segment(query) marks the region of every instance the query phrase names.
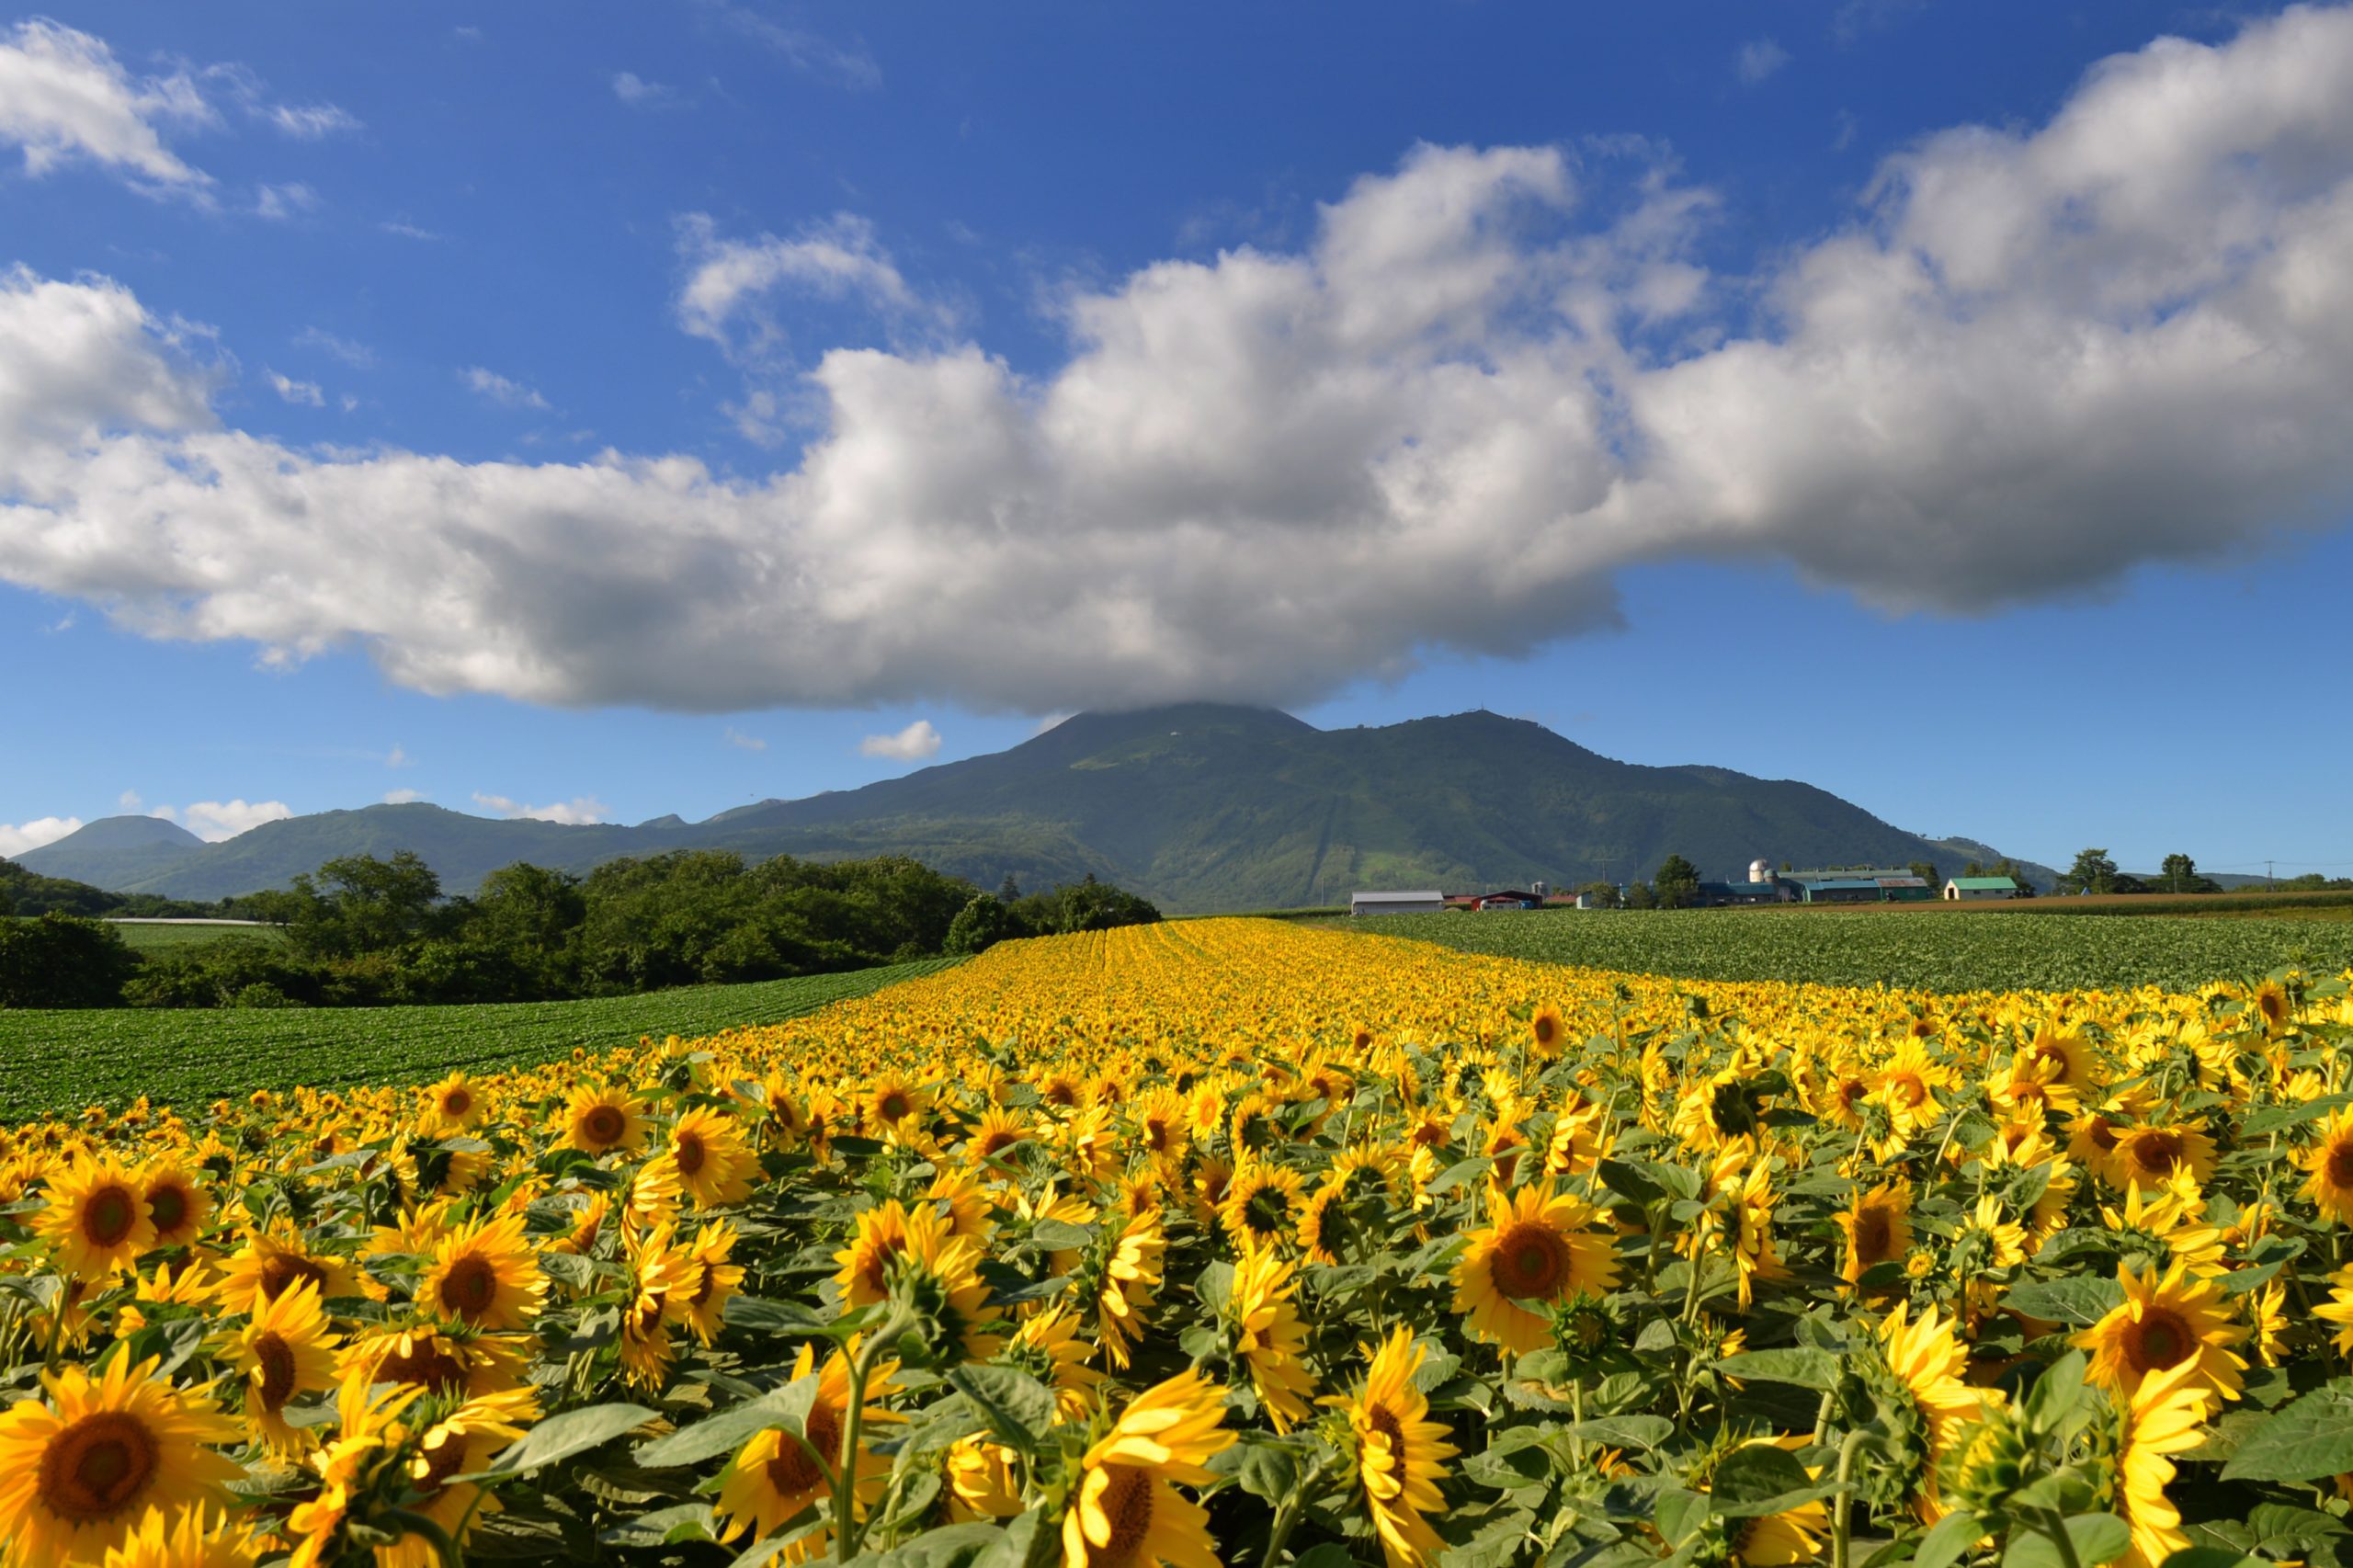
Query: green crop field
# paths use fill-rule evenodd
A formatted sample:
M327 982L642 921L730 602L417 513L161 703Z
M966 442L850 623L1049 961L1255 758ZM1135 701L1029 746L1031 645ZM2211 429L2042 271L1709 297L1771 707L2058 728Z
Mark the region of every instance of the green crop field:
M277 943L284 940L283 928L272 926L222 925L152 925L112 922L112 926L130 948L143 954L176 952L231 937L244 937Z
M1358 921L1349 927L1495 955L1694 979L1891 985L1949 993L1980 989L2111 989L2150 983L2188 991L2219 980L2250 978L2294 962L2331 974L2353 964L2353 926L2308 920L2205 919L2192 917L2067 918L2015 912L1870 915L1828 911L1740 911L1606 912L1560 911L1385 916Z
M0 1011L0 1123L98 1104L119 1105L145 1093L156 1104L189 1108L261 1088L431 1080L453 1069L480 1070L552 1060L578 1048L597 1050L628 1043L643 1035L697 1036L733 1026L774 1023L950 966L954 960L932 960L848 972L739 985L694 987L626 997L534 1004L318 1009Z

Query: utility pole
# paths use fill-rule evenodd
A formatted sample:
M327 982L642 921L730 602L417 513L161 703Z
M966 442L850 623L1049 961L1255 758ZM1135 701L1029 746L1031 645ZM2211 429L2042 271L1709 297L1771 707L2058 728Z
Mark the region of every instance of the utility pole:
M2274 862L2270 859L2267 859L2267 889L2271 888L2274 882L2273 869Z

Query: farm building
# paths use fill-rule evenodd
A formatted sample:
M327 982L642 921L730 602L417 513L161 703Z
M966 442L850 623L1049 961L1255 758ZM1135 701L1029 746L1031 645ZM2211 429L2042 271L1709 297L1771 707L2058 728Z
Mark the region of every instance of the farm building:
M1927 902L1936 899L1936 892L1926 880L1904 869L1855 869L1781 872L1779 881L1794 885L1799 902L1829 903L1848 903Z
M2019 896L2021 890L2015 880L2006 876L1955 877L1947 881L1943 892L1943 900L1955 902L2014 899Z
M1701 905L1711 907L1773 903L1790 901L1795 897L1792 889L1769 876L1764 879L1735 882L1701 881L1699 885L1699 901Z
M1476 911L1530 910L1541 908L1544 903L1544 896L1538 892L1514 890L1473 896L1469 902L1469 907Z
M1444 913L1448 903L1441 891L1426 891L1381 892L1359 891L1352 894L1350 903L1351 916L1411 914Z

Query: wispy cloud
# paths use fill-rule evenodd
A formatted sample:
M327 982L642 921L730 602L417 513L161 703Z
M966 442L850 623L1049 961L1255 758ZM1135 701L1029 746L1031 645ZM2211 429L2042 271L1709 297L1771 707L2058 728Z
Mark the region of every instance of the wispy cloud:
M535 389L476 365L459 371L460 381L474 392L491 402L508 408L545 411L551 407L546 399Z
M312 187L301 181L279 185L265 184L259 187L253 210L257 216L275 221L285 221L300 214L315 210L322 205L321 199Z
M623 71L612 75L611 86L616 97L623 103L631 107L652 108L670 106L679 102L676 90L669 85L642 78L631 72Z
M268 122L282 133L298 140L317 141L335 134L362 130L362 122L345 109L331 104L295 106L280 104L270 106L265 113Z
M570 801L540 805L529 805L506 796L477 791L471 797L477 806L511 820L528 819L546 821L569 825L581 825L601 823L610 819L610 808L591 797L576 797Z
M415 789L402 788L388 791L382 798L382 804L402 804L416 802L424 799L422 792Z
M294 380L273 370L265 370L267 379L281 399L290 403L323 408L324 402L323 389L316 383Z
M722 25L772 51L798 69L815 74L825 75L852 89L871 90L881 85L881 69L861 44L844 45L810 31L786 26L745 6L716 0L706 0L706 7Z
M295 813L286 802L276 801L250 801L239 798L225 801L195 801L184 807L158 806L149 814L177 823L206 842L223 842L265 824L291 817Z
M1792 57L1789 51L1771 38L1760 38L1743 44L1735 53L1734 62L1735 74L1744 84L1753 85L1761 83L1789 64Z
M731 726L724 731L723 741L729 745L750 752L764 752L767 747L767 742L764 739L745 733Z
M368 346L342 337L313 325L291 340L296 347L318 349L352 369L365 370L374 367L375 354Z
M21 22L0 39L0 143L20 147L27 173L38 177L76 161L97 163L148 194L200 192L211 177L183 160L165 144L165 128L199 126L218 120L190 75L134 77L121 66L104 40L41 17Z

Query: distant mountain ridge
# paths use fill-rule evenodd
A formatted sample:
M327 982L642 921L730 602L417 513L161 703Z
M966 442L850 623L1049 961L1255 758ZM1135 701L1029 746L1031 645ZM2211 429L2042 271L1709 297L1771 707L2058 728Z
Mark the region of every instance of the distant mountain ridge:
M183 843L132 818L107 818L18 859L29 869L118 890L206 900L276 887L336 856L414 849L436 868L450 892L471 892L489 871L518 860L583 872L609 858L698 847L828 858L900 852L991 888L1010 872L1029 887L1094 876L1136 890L1176 913L1290 906L1343 899L1354 887L1479 887L1646 879L1670 852L1685 855L1709 878L1741 878L1753 857L1801 866L1934 860L1949 875L1966 860L1996 858L1987 845L1913 835L1816 787L1704 766L1651 767L1607 759L1532 722L1481 711L1371 728L1323 731L1275 710L1193 703L1127 713L1083 713L1013 748L851 790L737 808L693 824L671 815L632 826L480 819L420 802L328 812L268 823L221 844Z

